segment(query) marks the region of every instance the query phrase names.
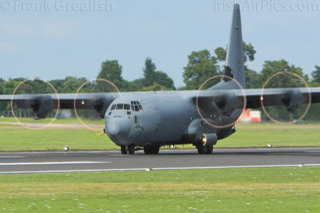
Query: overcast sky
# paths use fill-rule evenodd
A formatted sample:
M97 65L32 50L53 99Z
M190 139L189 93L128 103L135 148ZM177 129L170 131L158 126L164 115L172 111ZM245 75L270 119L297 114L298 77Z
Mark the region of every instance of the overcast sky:
M183 85L183 68L187 63L187 56L194 50L208 49L212 52L217 46L227 46L231 15L230 6L233 1L211 0L163 0L159 1L151 0L54 0L0 0L0 77L5 79L17 77L38 77L48 80L70 76L85 77L89 79L95 78L99 71L101 62L107 59L117 59L123 67L123 75L125 79L132 80L142 77L142 68L146 57L151 57L159 70L165 71L175 82L178 87ZM291 63L303 68L305 73L311 73L315 65L320 63L320 0L303 0L299 1L291 0L244 0L239 2L242 8L243 36L245 41L253 44L257 51L255 62L248 64L251 69L260 71L265 60L286 59Z

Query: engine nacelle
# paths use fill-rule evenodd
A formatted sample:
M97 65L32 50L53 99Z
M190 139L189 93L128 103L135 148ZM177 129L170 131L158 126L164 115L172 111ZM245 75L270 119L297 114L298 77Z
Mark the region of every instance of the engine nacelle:
M104 97L97 97L93 100L92 105L93 107L97 112L101 118L104 118L105 114L106 111L109 105L112 100L110 100Z
M292 90L286 93L281 96L281 101L287 109L288 111L293 113L294 112L304 103L304 98L300 91L296 90Z
M36 96L31 99L29 103L30 108L32 109L36 116L36 118L44 118L52 111L54 106L52 98L48 95L43 95L45 96Z

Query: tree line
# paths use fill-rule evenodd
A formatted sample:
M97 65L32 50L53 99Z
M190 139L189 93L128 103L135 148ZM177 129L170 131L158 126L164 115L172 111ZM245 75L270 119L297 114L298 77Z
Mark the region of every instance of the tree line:
M226 58L226 49L222 47L218 47L212 51L206 49L198 51L193 51L188 57L188 61L183 73L184 86L177 88L175 87L173 79L168 76L163 70L158 70L154 61L150 58L146 58L144 66L142 70L144 76L132 81L127 81L122 76L123 69L118 60L105 60L101 65L101 69L96 78L106 79L112 82L118 87L121 92L128 91L147 91L170 90L189 90L198 89L203 82L215 75L223 74L225 69L224 65ZM315 66L314 70L310 76L304 73L302 68L294 65L284 59L276 60L269 60L264 62L262 69L258 71L250 69L249 65L255 58L256 50L252 44L243 42L244 52L246 88L261 88L266 80L276 73L284 71L292 72L304 79L310 87L320 87L320 66ZM67 77L64 79L58 79L49 81L56 89L60 93L75 93L79 87L87 81L87 78ZM16 78L5 80L0 78L0 94L11 94L14 90L25 78ZM28 91L34 93L40 93L44 92L45 88L40 86L29 86ZM7 109L8 104L0 104L0 111Z

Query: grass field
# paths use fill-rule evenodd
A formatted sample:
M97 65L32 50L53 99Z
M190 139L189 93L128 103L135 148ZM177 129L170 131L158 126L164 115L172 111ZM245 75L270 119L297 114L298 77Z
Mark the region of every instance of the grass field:
M303 167L301 168L265 168L169 171L134 172L80 173L48 174L0 175L0 212L142 212L320 212L320 167ZM118 149L101 131L92 131L82 128L52 128L41 130L33 130L22 128L16 125L0 124L0 151L60 150L67 144L73 150L95 150ZM320 124L306 125L290 125L286 126L273 124L241 124L237 126L238 132L227 139L220 141L217 147L265 147L267 143L276 146L320 146L319 136ZM54 122L61 124L77 124L77 120L59 120ZM14 122L14 120L0 119L0 122ZM23 122L37 122L32 120L23 120ZM192 146L184 146L185 149ZM97 122L93 124L101 124Z
M44 119L36 120L32 118L19 118L18 120L23 123L48 123L52 121L52 118L46 118ZM56 124L82 124L75 118L72 118L68 119L53 119L53 123ZM104 124L104 120L102 119L95 120L89 119L83 119L83 121L92 124L99 124L103 125ZM17 122L17 119L12 117L8 117L4 118L0 118L0 122Z
M239 124L237 127L237 132L230 137L224 140L218 142L217 148L226 147L228 148L233 147L265 147L268 143L275 147L288 147L311 146L320 146L320 124L291 125L269 124Z
M14 122L14 119L0 119L0 151L8 151L57 150L63 150L65 145L69 146L72 150L102 150L119 149L116 145L110 141L108 137L102 133L102 126L100 131L93 131L83 128L51 128L40 130L33 130L22 128L16 125L1 124L1 122ZM236 133L230 137L224 140L218 142L216 148L247 147L264 147L268 144L271 144L275 147L279 147L316 146L320 146L319 132L320 130L320 124L289 125L269 124L238 124ZM75 118L68 120L56 120L55 123L60 124L80 124ZM194 148L190 145L178 146L178 148ZM31 119L24 119L23 122L38 122ZM96 121L92 124L100 124L102 121Z
M59 174L13 175L0 175L0 212L10 211L27 212L113 212L247 212L320 212L320 167L304 167L302 168L283 168L237 169L202 170L164 171L140 172L81 173Z

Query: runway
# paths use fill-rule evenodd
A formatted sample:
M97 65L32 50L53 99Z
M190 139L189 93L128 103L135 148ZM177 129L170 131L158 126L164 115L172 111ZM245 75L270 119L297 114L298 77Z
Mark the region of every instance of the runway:
M0 153L0 174L46 173L75 172L122 171L158 170L189 169L212 169L235 168L266 167L309 166L320 166L320 148L265 148L261 149L216 149L212 155L201 155L197 154L196 150L162 150L159 155L152 155L148 156L143 154L143 151L139 151L134 155L121 155L119 151L90 151L68 152L12 152Z

